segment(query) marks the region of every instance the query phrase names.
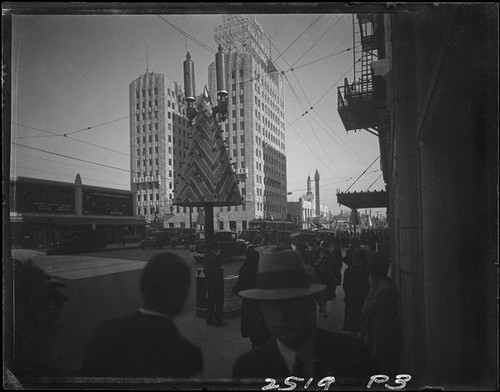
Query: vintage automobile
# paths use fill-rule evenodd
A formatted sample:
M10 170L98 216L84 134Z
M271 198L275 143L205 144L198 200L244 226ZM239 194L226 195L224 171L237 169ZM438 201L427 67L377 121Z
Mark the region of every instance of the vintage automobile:
M172 233L159 231L153 231L148 233L144 239L140 242L140 246L143 250L147 248L162 248L166 246L171 246L173 250L177 246L177 242L175 238Z
M221 251L220 255L227 260L230 260L235 258L244 256L245 254L246 247L244 242L238 240L237 233L230 231L219 231L214 233L217 248ZM201 231L197 233L197 238L190 247L190 252L196 261L201 263L205 255L206 249L205 233Z
M261 242L260 236L261 238L261 231L257 229L245 229L244 231L243 229L239 236L239 239L245 241L246 243L250 243L256 245Z
M107 234L105 230L78 230L69 232L63 234L61 239L56 242L55 248L46 250L46 254L61 254L94 251L104 249L107 244Z

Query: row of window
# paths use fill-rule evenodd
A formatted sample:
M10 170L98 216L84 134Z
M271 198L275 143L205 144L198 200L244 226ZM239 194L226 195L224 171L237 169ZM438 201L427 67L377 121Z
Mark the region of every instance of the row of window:
M146 151L151 155L153 152L153 147L149 147L148 149L144 148L142 150L142 154L145 155L146 155ZM158 154L158 146L155 146L154 149L155 154ZM139 147L137 150L137 155L139 155L141 154L141 150Z
M137 165L136 165L138 168L141 167L141 160L142 162L142 166L144 167L153 165L153 159L151 158L149 159L144 159L142 160L138 159L137 161ZM159 160L158 158L154 158L154 163L157 167L159 164ZM169 166L173 165L172 164L172 160L173 159L169 158Z
M149 135L148 137L144 136L142 136L142 143L145 144L147 139L151 144L153 141L153 135ZM137 144L140 144L141 142L141 137L137 137L136 140ZM154 137L154 141L157 142L158 142L158 134L155 134Z

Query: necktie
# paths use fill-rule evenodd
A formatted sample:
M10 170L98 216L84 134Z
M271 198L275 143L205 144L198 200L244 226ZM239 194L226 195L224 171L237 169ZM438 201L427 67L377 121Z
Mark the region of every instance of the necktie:
M304 369L304 364L299 355L296 355L295 358L294 364L293 366L292 375L296 376L300 376L303 375Z

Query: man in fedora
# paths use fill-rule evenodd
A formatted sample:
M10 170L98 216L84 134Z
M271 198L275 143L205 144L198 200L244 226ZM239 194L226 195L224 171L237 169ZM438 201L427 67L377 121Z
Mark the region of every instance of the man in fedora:
M286 250L281 252L269 253L261 253L256 288L244 290L239 293L241 297L259 301L268 327L273 336L264 343L239 357L233 365L233 378L276 378L292 376L308 378L333 376L337 379L354 380L361 379L365 381L377 371L365 344L354 336L340 332L332 332L316 328L316 295L326 288L324 284L312 283L305 272L300 253L293 250Z

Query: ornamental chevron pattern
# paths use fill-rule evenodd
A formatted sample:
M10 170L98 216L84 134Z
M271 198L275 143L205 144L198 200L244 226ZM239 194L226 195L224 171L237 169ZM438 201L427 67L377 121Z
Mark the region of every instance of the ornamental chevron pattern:
M238 187L235 173L229 159L228 153L223 140L221 127L212 111L212 106L205 86L205 91L199 101L198 108L198 114L195 120L195 128L185 168L180 178L175 184L176 194L173 204L185 206L202 206L207 205L218 206L239 205L244 203Z

